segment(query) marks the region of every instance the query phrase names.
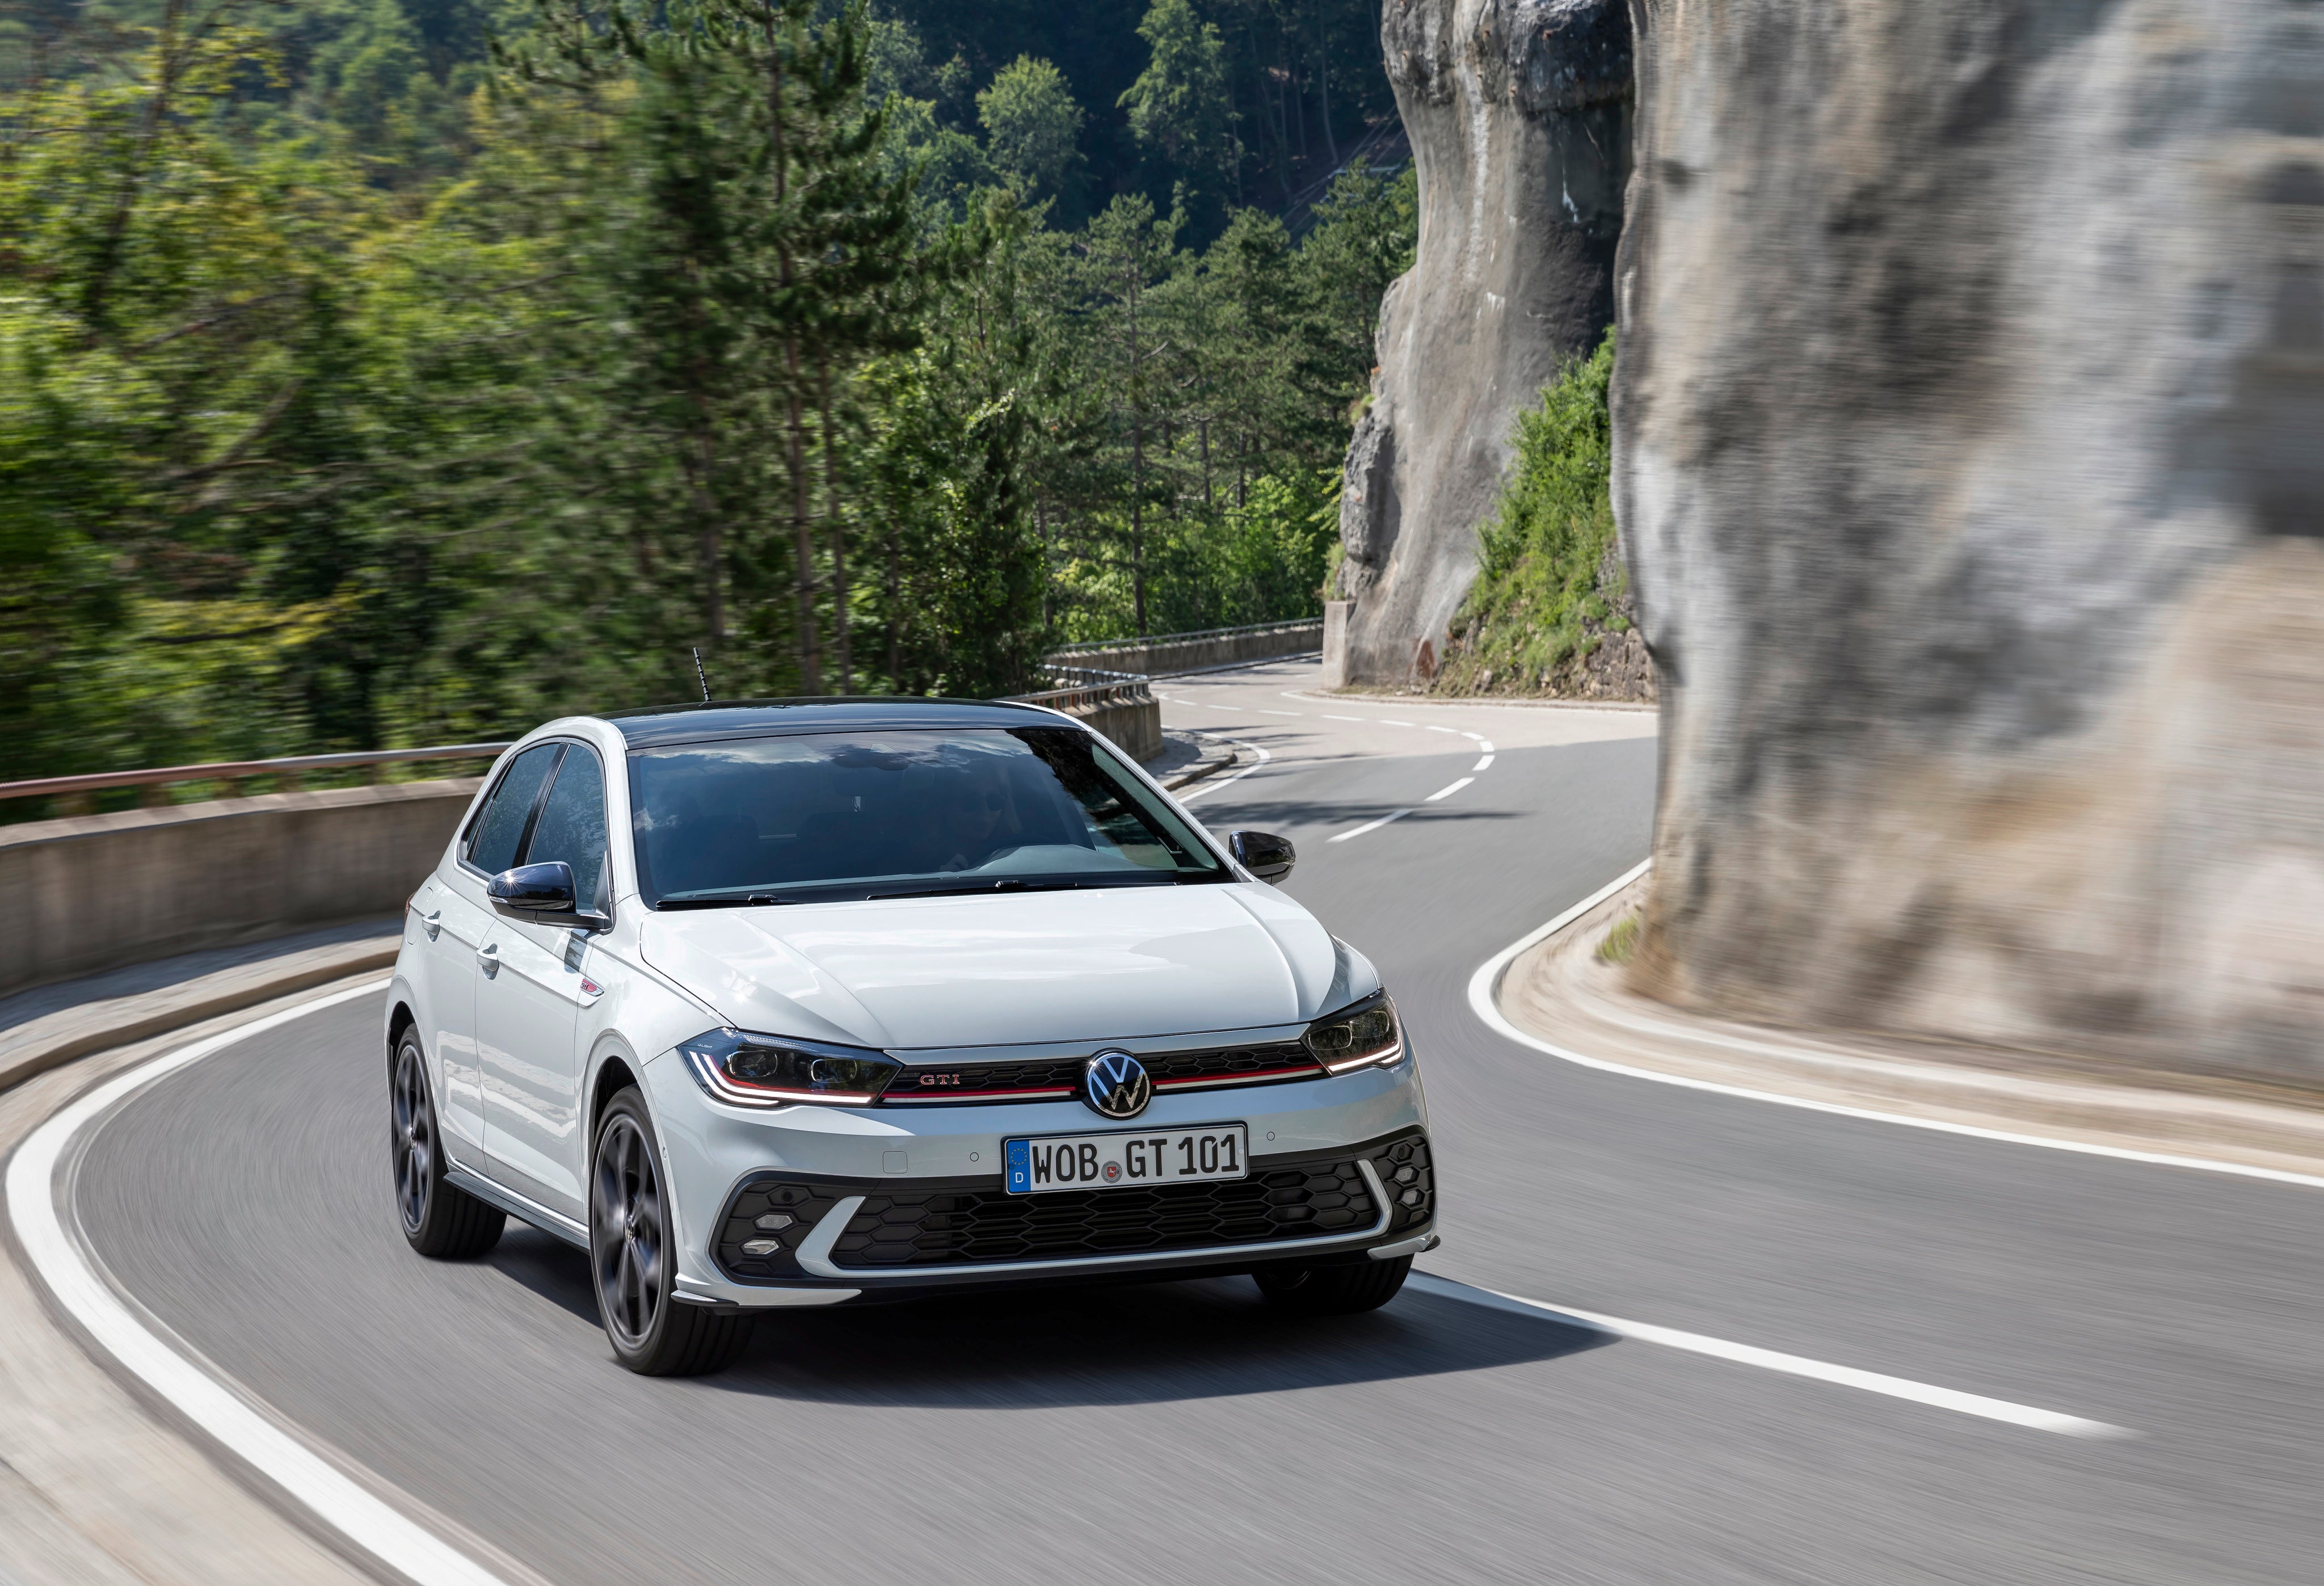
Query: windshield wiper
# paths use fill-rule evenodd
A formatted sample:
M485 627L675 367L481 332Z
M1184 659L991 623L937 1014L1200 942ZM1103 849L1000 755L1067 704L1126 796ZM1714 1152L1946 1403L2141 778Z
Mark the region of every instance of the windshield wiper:
M866 900L888 900L909 898L1003 894L1080 889L1092 883L1082 881L1029 881L1017 878L1001 878L972 885L920 888L866 894Z
M655 905L658 910L696 909L789 905L802 900L770 893L754 893L748 894L665 899Z

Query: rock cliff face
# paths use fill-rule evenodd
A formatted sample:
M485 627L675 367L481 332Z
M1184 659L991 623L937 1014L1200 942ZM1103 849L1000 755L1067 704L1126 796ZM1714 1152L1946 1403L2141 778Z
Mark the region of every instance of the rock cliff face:
M2255 1074L2324 1080L2324 5L2306 0L1637 0L1639 108L1629 221L1618 267L1621 343L1615 388L1616 502L1665 703L1655 882L1637 971L1650 991L1764 1017L2119 1049Z
M1476 533L1508 465L1514 417L1568 356L1588 354L1612 317L1611 268L1628 167L1631 28L1624 0L1384 0L1382 37L1386 63L1417 164L1422 210L1416 266L1392 287L1383 309L1373 401L1350 447L1342 502L1342 594L1354 603L1347 631L1347 681L1404 681L1424 637L1443 650L1445 629L1474 575Z

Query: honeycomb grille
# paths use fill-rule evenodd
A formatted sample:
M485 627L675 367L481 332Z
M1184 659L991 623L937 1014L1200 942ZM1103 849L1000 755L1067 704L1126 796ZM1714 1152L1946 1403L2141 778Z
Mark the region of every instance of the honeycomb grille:
M1396 1141L1370 1158L1392 1203L1391 1230L1417 1229L1428 1222L1434 1213L1433 1169L1428 1144L1425 1137L1415 1135Z
M1352 1158L1262 1171L1243 1180L1124 1190L1064 1191L1013 1196L998 1191L938 1191L877 1194L866 1198L833 1248L835 1266L869 1269L1062 1259L1256 1243L1357 1231L1377 1223L1380 1214Z
M801 1275L795 1252L813 1228L849 1191L825 1185L765 1181L744 1186L730 1203L714 1247L720 1264L730 1276L746 1279L774 1279ZM772 1240L778 1247L770 1252L745 1247ZM777 1227L761 1226L761 1219L770 1223L787 1219Z
M955 1069L908 1069L891 1082L881 1099L883 1105L964 1104L1026 1099L1025 1093L1055 1090L1078 1094L1085 1057L964 1065ZM1288 1042L1209 1050L1140 1055L1139 1059L1158 1089L1195 1091L1214 1084L1268 1082L1252 1076L1266 1075L1285 1080L1317 1077L1323 1072L1303 1044ZM938 1083L956 1075L958 1083Z

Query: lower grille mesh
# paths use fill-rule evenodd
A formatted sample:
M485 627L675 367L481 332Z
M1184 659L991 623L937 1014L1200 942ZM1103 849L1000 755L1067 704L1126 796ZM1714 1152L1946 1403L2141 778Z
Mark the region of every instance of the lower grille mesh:
M714 1253L728 1276L745 1281L780 1281L803 1276L795 1252L820 1219L850 1194L866 1196L831 1249L832 1263L849 1271L904 1273L918 1268L1081 1259L1267 1243L1358 1233L1381 1223L1381 1211L1357 1164L1368 1158L1389 1196L1388 1231L1419 1229L1434 1214L1433 1173L1427 1140L1416 1133L1333 1157L1261 1166L1247 1179L1132 1189L1068 1191L1012 1196L995 1187L895 1188L764 1176L741 1185L722 1219Z
M1124 1190L1065 1191L1015 1196L999 1192L928 1192L874 1194L866 1199L834 1247L833 1263L843 1268L890 1268L1068 1259L1314 1237L1369 1228L1380 1214L1353 1160L1262 1172L1244 1180Z

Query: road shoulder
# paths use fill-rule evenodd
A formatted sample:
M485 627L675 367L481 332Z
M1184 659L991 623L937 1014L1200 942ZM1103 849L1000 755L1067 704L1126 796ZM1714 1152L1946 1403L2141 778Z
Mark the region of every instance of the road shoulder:
M246 1586L363 1581L373 1578L259 1497L85 1351L80 1336L59 1320L11 1234L0 1240L0 1531L8 1540L0 1574L14 1586L78 1586L124 1580L177 1586ZM310 991L318 965L347 961L375 973L376 939L305 948L137 993L127 1013L146 1038L108 1043L102 1052L53 1060L56 1047L89 1039L118 997L68 1005L10 1031L11 1083L0 1093L0 1158L72 1097L105 1077L183 1043L240 1023L251 1008L292 1004Z
M2122 1156L2324 1182L2324 1110L2256 1087L2147 1074L2100 1077L2095 1060L1852 1032L1794 1030L1708 1018L1627 991L1620 969L1597 954L1609 929L1643 900L1642 878L1609 892L1510 960L1494 985L1481 987L1501 1016L1525 1036L1582 1062L1694 1085L1954 1130Z

